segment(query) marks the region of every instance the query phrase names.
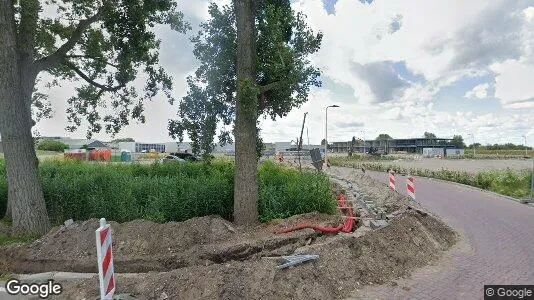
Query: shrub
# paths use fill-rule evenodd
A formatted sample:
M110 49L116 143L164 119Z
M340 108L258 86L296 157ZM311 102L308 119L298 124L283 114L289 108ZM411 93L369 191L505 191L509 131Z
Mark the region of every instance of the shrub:
M333 158L331 161L333 165L356 168L363 168L374 171L385 172L391 169L397 170L397 173L404 174L410 174L423 177L427 177L440 179L464 184L495 192L500 194L517 198L525 198L530 195L531 177L533 172L506 170L498 170L481 172L474 174L466 172L455 171L443 169L437 171L425 169L405 169L395 165L389 165L378 163L365 163L350 159L342 158Z
M234 164L228 161L214 162L208 165L203 163L177 164L154 164L150 165L130 164L111 164L107 165L77 161L45 161L40 164L40 172L46 204L51 221L56 224L70 218L81 220L104 217L108 219L121 222L142 218L158 222L171 221L181 221L194 217L216 214L231 220L233 211L234 171ZM261 221L290 216L294 214L316 211L327 213L335 213L335 203L328 178L324 174L301 173L270 163L264 163L259 170L259 209ZM7 187L4 164L0 162L0 215L4 213L7 200Z
M37 150L50 151L59 152L63 152L64 150L70 148L65 144L58 141L50 140L44 140L39 142L37 146Z

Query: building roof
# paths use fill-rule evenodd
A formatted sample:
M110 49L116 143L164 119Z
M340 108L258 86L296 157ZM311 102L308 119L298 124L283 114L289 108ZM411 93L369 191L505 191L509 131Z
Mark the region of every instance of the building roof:
M100 141L96 140L92 142L88 144L87 143L87 148L108 148L108 146L107 146L103 143Z

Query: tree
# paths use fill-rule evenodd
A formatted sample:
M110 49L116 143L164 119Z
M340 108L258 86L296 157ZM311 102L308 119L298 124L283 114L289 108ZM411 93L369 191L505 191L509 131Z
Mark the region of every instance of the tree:
M326 144L326 140L324 139L321 140L321 145L325 146L324 145Z
M426 132L425 132L423 136L424 138L429 139L435 139L437 138L435 134L434 133Z
M351 139L351 144L349 152L349 156L352 156L354 151L354 146L356 142L356 137L353 136L352 141Z
M376 139L378 141L390 140L393 139L389 134L386 134L382 133L381 135L380 133Z
M83 84L76 87L77 95L69 99L67 113L70 124L66 129L73 131L81 126L82 118L90 123L87 132L88 138L95 132L100 132L103 126L108 133L115 134L133 118L143 122L143 102L154 97L161 89L172 102L170 92L172 85L171 79L158 64L159 42L150 28L157 24L168 24L177 31L184 32L187 27L172 0L147 0L143 1L111 0L90 1L74 0L50 0L46 1L30 0L0 0L0 91L0 129L4 150L8 182L8 209L12 214L14 233L45 233L50 226L38 173L38 162L35 152L31 130L35 122L32 118L32 109L40 111L48 109L42 103L45 97L35 93L35 87L40 75L45 72L55 79L50 84L55 85L62 79L70 81L82 80ZM138 67L146 74L146 84L143 95L138 95L131 83L137 78ZM58 9L55 15L43 13L45 8ZM102 117L100 112L107 103L108 108Z
M37 149L39 150L48 151L63 152L64 150L69 148L69 146L61 142L53 140L43 140L37 145Z
M224 128L233 126L233 134L235 138L236 160L234 211L234 221L241 224L257 221L257 154L262 144L258 122L260 116L275 118L286 116L291 110L307 101L309 91L312 86L320 86L318 79L320 71L312 66L308 57L319 49L322 37L320 33L316 35L307 27L304 14L292 12L290 0L281 0L245 1L233 1L231 6L219 6L212 3L209 8L211 19L201 25L202 30L193 38L195 56L200 60L200 66L187 81L189 88L187 95L182 99L179 108L178 120L170 120L168 126L170 135L182 141L186 132L190 137L194 153L203 155L208 154L213 150L217 124L222 123ZM232 141L231 132L227 129L223 129L219 134L219 142L223 144Z
M465 148L466 146L461 135L454 135L453 138L452 142L451 142L455 147L460 148Z

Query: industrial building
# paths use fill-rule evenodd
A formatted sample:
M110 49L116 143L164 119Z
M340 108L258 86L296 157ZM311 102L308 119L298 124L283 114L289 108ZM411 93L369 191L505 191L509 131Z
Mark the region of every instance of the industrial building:
M423 149L442 149L443 155L445 154L446 149L456 149L457 147L452 144L452 139L438 138L434 139L424 138L413 138L409 139L401 139L379 140L367 140L365 143L360 140L354 142L353 151L362 153L367 152L372 148L379 153L388 154L400 152L411 153L424 154ZM346 142L333 142L329 147L330 151L345 153L349 152L351 147L351 141ZM450 152L452 156L454 152Z

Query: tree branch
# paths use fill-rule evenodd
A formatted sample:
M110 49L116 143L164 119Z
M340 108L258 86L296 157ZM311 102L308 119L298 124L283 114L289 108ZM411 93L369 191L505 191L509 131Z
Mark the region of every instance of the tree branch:
M64 64L73 71L77 74L83 79L90 84L102 90L102 91L111 92L115 92L124 87L126 85L122 84L112 87L98 83L93 80L88 76L81 71L76 65L68 61L64 61Z
M261 86L260 87L260 92L263 93L264 93L273 89L277 88L282 82L281 81L277 81Z
M102 15L102 10L98 9L100 10L94 15L84 20L80 21L78 25L73 32L69 39L52 54L37 61L37 64L40 70L45 70L57 66L65 56L68 51L72 50L81 37L84 32L90 25L99 20Z
M104 63L110 66L117 68L119 68L119 65L111 63L110 63L102 57L95 57L87 55L67 55L64 57L69 58L84 58L96 60Z

